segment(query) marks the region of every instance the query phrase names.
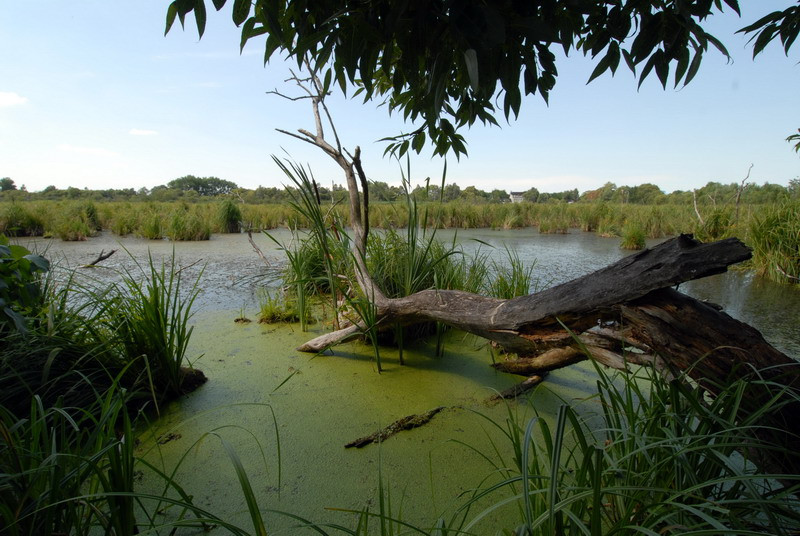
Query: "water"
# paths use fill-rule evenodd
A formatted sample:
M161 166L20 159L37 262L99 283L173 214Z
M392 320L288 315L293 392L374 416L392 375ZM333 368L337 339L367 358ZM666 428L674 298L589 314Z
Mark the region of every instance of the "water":
M286 511L317 521L351 524L351 518L325 507L357 509L377 505L379 473L391 493L394 513L402 508L404 520L424 526L464 501L456 496L477 486L493 469L478 452L492 452L494 443L507 464L512 464L511 452L499 432L482 414L502 424L511 412L523 423L533 414L529 405L486 405L485 400L493 391L505 389L520 379L490 369L491 354L482 341L451 332L442 357L436 359L431 341L419 341L405 352L407 366L399 366L396 350L383 349L384 374L377 374L369 347L357 342L338 346L333 354L314 356L294 351L296 346L331 327L315 323L310 333L301 333L297 326L267 326L232 322L239 314L255 317L257 307L256 290L260 285L273 284L281 268L282 252L266 235L253 236L269 261L266 265L254 252L245 235L216 235L208 242L174 243L102 235L86 242L70 243L37 239L23 244L43 251L61 266L76 267L93 261L102 250L125 247L95 269L78 269L79 278L108 283L117 279L119 270L137 271L136 262L147 262L148 250L156 262L173 256L187 278L202 276L189 354L210 379L202 388L161 409L161 418L141 434L140 455L171 470L182 459L176 476L200 505L246 527L249 520L232 466L218 436L230 442L240 456L262 507ZM468 251L480 250L502 260L505 245L516 252L524 262L536 262L535 273L543 285L558 284L603 267L630 253L618 248L618 240L577 232L566 235L540 235L532 230L439 232L443 241L455 238ZM776 285L737 271L682 285L681 291L722 305L729 314L758 328L772 344L791 355L800 356L797 325L800 320L800 289ZM583 363L553 372L533 398L533 407L548 420L563 401L593 406L594 372L589 364ZM421 413L441 405L449 407L420 429L401 433L382 444L355 450L343 445L411 413ZM292 534L290 520L268 513L267 526ZM486 527L499 527L509 512L502 509L487 519ZM146 478L141 490L155 489L156 483ZM290 240L289 232L274 233L281 242Z

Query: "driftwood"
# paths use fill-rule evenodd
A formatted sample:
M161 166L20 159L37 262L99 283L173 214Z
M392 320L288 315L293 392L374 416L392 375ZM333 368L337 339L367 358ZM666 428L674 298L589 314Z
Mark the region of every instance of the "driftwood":
M445 409L444 405L420 414L413 414L402 418L395 421L391 424L367 436L357 439L346 444L344 448L361 448L374 442L381 442L403 430L409 430L423 425L429 422L436 414Z

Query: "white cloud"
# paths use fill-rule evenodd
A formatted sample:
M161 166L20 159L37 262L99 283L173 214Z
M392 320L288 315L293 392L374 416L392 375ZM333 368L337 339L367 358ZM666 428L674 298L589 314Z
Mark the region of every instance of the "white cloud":
M113 151L99 147L77 146L69 144L61 144L57 146L59 150L64 152L77 154L106 157L116 157L120 155Z
M133 128L129 132L130 135L139 136L153 136L158 135L158 132L154 130L142 129Z
M14 92L0 92L0 107L7 107L24 104L28 102L28 98L21 96Z

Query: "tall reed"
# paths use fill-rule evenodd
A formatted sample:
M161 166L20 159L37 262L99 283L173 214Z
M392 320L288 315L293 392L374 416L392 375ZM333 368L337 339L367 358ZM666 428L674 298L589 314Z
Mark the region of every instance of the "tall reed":
M232 198L224 198L219 204L217 212L219 231L223 233L237 233L241 231L242 227L242 214L238 204Z
M800 201L786 203L781 206L763 210L753 217L748 229L748 242L753 246L753 255L752 264L759 275L764 275L776 281L796 284L800 283Z
M129 360L144 358L161 396L181 394L183 381L190 372L186 354L193 327L188 324L192 314L191 309L199 291L198 286L202 270L184 297L183 277L175 262L174 253L169 264L163 263L158 269L151 255L147 267L138 266L140 274L126 272L123 279L124 288L117 291L115 302L110 311L109 321L111 328L121 343Z

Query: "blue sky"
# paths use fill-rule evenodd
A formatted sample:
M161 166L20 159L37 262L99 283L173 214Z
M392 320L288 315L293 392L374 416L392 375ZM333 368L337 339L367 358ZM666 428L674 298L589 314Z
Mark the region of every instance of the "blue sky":
M231 21L228 7L220 13L210 12L206 35L199 41L193 23L163 35L167 1L115 2L92 0L69 2L49 0L41 2L4 1L0 7L0 174L35 192L49 185L100 188L154 187L186 174L221 177L245 187L278 186L286 182L270 158L273 153L308 164L322 184L343 182L337 168L312 147L275 132L275 128L294 129L314 126L306 103L290 103L266 92L275 88L290 93L287 65L275 60L263 67L261 44L251 43L240 56L238 30ZM638 92L632 74L621 66L614 78L608 74L586 85L594 64L577 53L558 61L559 78L548 106L536 95L525 99L519 119L499 127L475 127L466 133L469 158L448 158L448 182L485 189L524 190L534 186L543 191L595 189L608 181L627 186L651 181L666 191L699 187L709 181L739 182L753 163L751 182L785 184L800 175L800 158L784 139L800 127L800 45L787 57L776 43L754 61L746 39L734 31L768 12L791 5L787 0L744 0L741 20L732 12L715 15L708 28L729 47L733 62L711 50L693 83L684 88L663 90L653 75ZM367 173L371 178L399 185L398 162L382 157L384 146L377 139L413 129L380 107L336 96L329 103L345 146L361 145ZM443 160L430 158L430 149L412 158L412 181L440 180Z

